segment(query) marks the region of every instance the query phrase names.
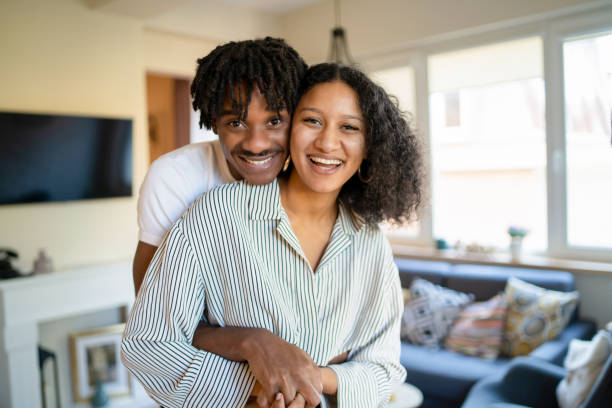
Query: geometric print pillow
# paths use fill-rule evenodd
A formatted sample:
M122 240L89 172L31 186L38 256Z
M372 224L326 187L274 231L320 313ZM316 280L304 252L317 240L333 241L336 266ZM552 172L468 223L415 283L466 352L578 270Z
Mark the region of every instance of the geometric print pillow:
M579 296L578 292L564 292L548 290L512 277L508 280L505 290L505 294L508 307L505 331L502 352L506 355L512 357L529 354L533 350L547 341L555 338L566 326L577 305Z
M448 330L458 315L462 307L473 300L473 295L455 291L432 283L426 280L415 278L412 283L410 289L410 295L405 305L402 322L401 338L410 342L432 348L439 348Z

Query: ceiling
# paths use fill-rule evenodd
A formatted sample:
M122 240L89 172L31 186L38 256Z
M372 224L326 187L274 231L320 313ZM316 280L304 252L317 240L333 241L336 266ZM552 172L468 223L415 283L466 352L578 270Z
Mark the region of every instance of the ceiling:
M171 0L82 0L92 9L120 14L136 18L146 19L159 16L170 12L176 12L187 5L189 10L200 9L204 11L211 7L217 7L222 6L246 8L256 11L271 13L277 15L301 8L311 4L320 2L323 0Z

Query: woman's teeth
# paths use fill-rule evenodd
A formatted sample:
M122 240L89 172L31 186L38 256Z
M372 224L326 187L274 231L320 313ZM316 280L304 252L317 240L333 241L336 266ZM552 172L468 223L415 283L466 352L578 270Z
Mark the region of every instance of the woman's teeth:
M271 156L262 160L252 160L245 158L243 159L248 163L254 165L263 165L267 163L272 160L273 157Z
M333 159L325 159L323 158L310 156L309 159L315 163L327 165L334 165L336 166L342 164L341 160Z

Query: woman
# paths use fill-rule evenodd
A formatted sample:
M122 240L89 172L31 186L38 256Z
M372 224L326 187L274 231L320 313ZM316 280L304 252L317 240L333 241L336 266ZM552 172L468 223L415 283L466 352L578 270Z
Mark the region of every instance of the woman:
M383 220L406 220L420 202L421 164L417 141L398 109L382 89L357 70L332 64L320 64L309 69L293 119L290 146L291 168L278 181L265 186L253 186L243 182L222 186L202 196L174 226L155 256L128 322L122 348L124 363L163 406L244 406L256 380L246 364L191 347L190 340L202 315L211 325L265 328L308 353L320 368L324 395L336 395L338 407L370 407L387 404L393 382L404 380L404 372L399 362L399 328L402 305L399 280L388 242L375 224ZM289 406L304 406L304 400L298 388L287 398ZM347 362L327 365L331 358L350 350ZM284 395L279 393L275 404L285 406Z

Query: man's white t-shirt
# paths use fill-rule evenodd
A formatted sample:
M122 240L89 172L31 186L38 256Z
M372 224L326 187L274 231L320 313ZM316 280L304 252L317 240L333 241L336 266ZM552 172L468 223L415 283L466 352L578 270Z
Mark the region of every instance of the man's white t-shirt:
M159 246L165 235L172 225L201 194L219 185L235 181L230 171L218 140L213 141L190 144L161 156L153 162L140 189L138 201L138 212L139 240L150 245Z

